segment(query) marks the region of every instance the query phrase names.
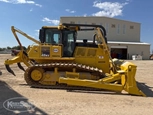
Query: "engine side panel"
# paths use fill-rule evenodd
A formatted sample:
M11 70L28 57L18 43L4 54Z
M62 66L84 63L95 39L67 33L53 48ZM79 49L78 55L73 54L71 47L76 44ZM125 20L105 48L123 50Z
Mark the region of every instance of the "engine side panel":
M96 67L99 69L103 70L104 73L109 73L110 69L109 71L109 57L107 53L102 47L98 46L97 48L87 47L83 47L77 46L79 47L76 47L74 54L75 59L75 63L85 64L86 65Z

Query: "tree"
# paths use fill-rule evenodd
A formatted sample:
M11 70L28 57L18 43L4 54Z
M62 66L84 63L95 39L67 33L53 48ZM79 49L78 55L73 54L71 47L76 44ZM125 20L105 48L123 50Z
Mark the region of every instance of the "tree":
M3 50L2 51L6 50L6 48L2 48Z
M3 51L3 48L0 48L0 51Z
M11 47L7 46L7 49L11 49Z
M17 46L13 46L12 49L20 50L20 46L19 45ZM25 51L26 49L26 47L24 46L22 46Z

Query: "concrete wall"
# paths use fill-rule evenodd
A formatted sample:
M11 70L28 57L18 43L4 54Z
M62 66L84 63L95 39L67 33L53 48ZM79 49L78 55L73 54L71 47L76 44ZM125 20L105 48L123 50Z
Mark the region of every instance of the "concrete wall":
M60 20L61 23L71 23L88 24L94 24L103 25L105 28L107 32L107 37L109 41L115 41L132 42L140 42L140 23L133 22L121 20L112 18L104 17L61 17ZM91 41L93 34L93 32L81 32L79 33L78 34L78 39L90 39ZM84 37L87 35L88 35L88 37Z

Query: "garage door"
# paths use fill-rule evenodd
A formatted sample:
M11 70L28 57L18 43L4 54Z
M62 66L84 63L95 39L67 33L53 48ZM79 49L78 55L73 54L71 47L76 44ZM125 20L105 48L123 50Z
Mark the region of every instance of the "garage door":
M127 46L111 46L111 57L114 58L123 59L127 59Z

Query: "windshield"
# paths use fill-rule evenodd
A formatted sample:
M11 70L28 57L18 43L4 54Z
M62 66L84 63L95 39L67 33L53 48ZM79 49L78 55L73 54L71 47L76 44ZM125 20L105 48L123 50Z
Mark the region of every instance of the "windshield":
M55 44L59 44L60 38L60 31L59 30L47 29L46 28L45 35L45 43Z

